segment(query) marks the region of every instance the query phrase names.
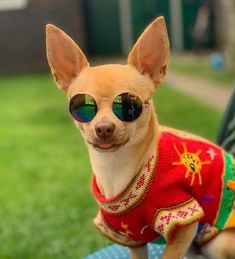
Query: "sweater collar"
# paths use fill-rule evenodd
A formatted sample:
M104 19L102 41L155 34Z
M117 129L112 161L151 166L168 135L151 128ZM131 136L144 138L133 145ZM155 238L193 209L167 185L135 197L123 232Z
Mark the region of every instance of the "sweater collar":
M137 174L124 191L115 197L110 199L106 199L101 193L98 187L96 180L95 175L93 175L92 184L92 192L97 202L101 208L105 211L110 214L121 214L135 207L141 203L147 193L150 186L152 182L153 177L156 171L157 157L157 150L150 158L149 158L147 162Z

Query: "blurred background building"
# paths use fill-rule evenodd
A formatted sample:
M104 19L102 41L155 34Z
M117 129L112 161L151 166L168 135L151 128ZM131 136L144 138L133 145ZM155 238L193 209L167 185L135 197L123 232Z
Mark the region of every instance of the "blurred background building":
M52 23L61 28L67 33L77 42L87 55L92 56L101 56L105 55L118 56L128 53L133 43L151 20L160 15L165 17L168 29L172 50L178 52L187 50L208 49L219 49L223 48L231 37L223 28L223 24L226 24L228 17L222 13L228 9L229 5L225 6L224 2L231 2L235 0L229 0L225 1L219 0L150 0L146 1L138 0L42 0L0 0L0 74L20 72L40 71L48 68L46 61L45 50L45 24ZM221 41L221 33L224 37Z

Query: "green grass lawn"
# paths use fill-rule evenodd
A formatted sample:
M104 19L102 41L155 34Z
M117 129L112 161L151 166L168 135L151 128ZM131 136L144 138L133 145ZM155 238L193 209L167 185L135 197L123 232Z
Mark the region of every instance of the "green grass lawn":
M0 258L75 258L80 258L109 243L97 233L92 224L92 220L97 211L97 206L91 195L90 188L91 169L86 149L80 134L71 121L67 109L67 101L63 94L57 90L50 76L46 74L0 78L0 202L1 206L0 213ZM214 140L220 120L219 113L205 106L166 87L162 87L157 92L154 98L156 105L160 122L172 126L191 131Z
M206 59L192 58L194 57L184 59L182 58L178 58L173 56L170 62L169 68L173 71L185 74L192 76L203 78L220 83L226 86L231 87L235 81L235 75L234 71L229 71L229 70L225 68L220 70L213 70L209 63L209 58L205 60Z

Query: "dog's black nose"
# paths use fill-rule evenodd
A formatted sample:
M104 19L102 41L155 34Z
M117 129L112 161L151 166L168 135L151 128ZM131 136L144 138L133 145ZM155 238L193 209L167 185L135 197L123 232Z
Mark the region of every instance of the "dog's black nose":
M113 134L115 129L115 125L111 122L107 121L100 121L102 122L98 122L95 126L95 130L96 134L99 138L104 139L110 138Z

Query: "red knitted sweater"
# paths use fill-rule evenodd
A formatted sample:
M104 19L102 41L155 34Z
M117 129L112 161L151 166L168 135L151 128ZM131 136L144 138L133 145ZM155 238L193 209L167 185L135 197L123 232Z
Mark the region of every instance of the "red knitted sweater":
M227 154L217 146L203 139L175 130L164 128L156 148L156 152L124 191L119 195L111 199L107 199L102 196L96 183L95 175L93 178L92 188L93 194L100 206L100 210L95 220L95 224L102 233L112 240L123 245L130 246L139 246L163 237L167 243L172 239L175 230L178 228L196 221L201 223L199 232L196 238L199 244L204 244L218 233L219 229L235 227L235 213L233 199L235 192L232 187L235 179L235 162L233 157Z

